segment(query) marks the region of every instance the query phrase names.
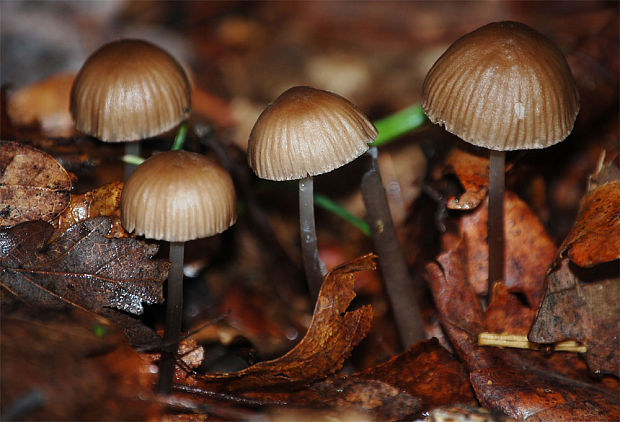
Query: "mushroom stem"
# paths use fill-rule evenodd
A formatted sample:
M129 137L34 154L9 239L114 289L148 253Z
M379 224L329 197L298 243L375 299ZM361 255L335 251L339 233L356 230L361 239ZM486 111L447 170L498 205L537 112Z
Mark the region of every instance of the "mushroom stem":
M141 148L140 141L134 141L130 142L124 142L125 148L125 155L135 156L140 157ZM124 180L127 180L136 167L136 165L125 162L124 165Z
M305 271L308 285L312 298L316 300L323 281L323 277L326 273L325 267L319 258L317 245L314 212L313 180L312 176L308 176L299 180L299 195L300 229L302 256Z
M488 216L488 236L489 258L487 303L490 299L493 288L493 284L497 281L504 280L504 208L505 170L505 151L499 151L491 150L490 154L489 175L489 193Z
M168 284L166 306L166 316L164 336L164 346L162 349L162 355L159 368L159 382L157 388L157 392L161 394L167 395L171 393L174 376L174 371L176 360L176 355L181 331L183 298L183 271L184 249L184 242L170 242L170 247L169 258L172 263L168 275Z
M400 245L392 219L387 199L380 175L377 159L377 148L373 146L367 151L371 158L371 169L364 174L361 185L362 194L368 218L372 233L373 243L378 254L379 265L383 278L387 294L389 298L402 343L405 348L425 337L420 308Z

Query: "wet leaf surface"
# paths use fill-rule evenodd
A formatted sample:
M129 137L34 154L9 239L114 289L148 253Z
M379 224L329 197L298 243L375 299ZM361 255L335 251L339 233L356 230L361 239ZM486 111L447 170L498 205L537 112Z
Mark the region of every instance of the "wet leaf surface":
M157 245L134 239L112 239L107 237L111 220L105 216L80 222L66 231L50 244L45 244L55 230L50 224L40 221L23 223L10 229L0 231L0 272L3 288L19 300L50 306L57 306L70 303L95 311L110 307L133 313L142 313L144 303L157 303L163 301L162 290L163 281L167 276L169 262L161 259L151 259L158 250Z
M309 384L314 381L325 377L340 369L344 361L351 351L367 334L372 318L372 310L368 305L352 311L347 311L347 308L355 296L353 289L354 283L354 274L359 271L375 269L374 255L368 254L333 270L326 275L317 300L311 324L303 339L290 351L281 357L270 361L264 361L234 373L208 374L200 377L200 381L207 383L217 383L223 388L230 390L248 390L258 388L270 388Z
M54 311L35 307L23 308L8 315L3 310L0 343L2 362L0 370L0 399L2 403L3 417L9 420L146 420L157 416L160 411L154 400L150 385L155 381L150 362L131 349L105 320L90 313L81 311Z
M26 145L15 142L0 141L0 228L12 226L23 222L37 220L50 221L67 207L70 199L71 179L67 172L52 156Z

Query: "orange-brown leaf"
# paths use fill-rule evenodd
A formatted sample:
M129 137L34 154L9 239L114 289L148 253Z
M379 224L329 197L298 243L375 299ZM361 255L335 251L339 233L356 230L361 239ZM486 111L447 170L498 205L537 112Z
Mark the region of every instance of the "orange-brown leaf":
M217 383L230 390L250 390L258 387L262 388L279 386L304 385L325 377L339 370L351 351L367 334L372 318L372 310L370 306L364 306L353 311L345 311L355 296L353 289L355 272L375 269L374 254L368 254L333 270L326 275L318 297L311 324L304 338L288 353L274 360L262 362L235 373L209 374L199 378L204 382Z

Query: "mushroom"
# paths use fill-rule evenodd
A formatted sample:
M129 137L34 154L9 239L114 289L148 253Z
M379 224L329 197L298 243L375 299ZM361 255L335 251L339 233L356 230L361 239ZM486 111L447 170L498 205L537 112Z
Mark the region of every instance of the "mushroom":
M488 24L456 40L434 64L427 75L423 85L423 107L430 120L467 142L490 150L489 187L489 228L488 232L489 254L489 296L494 282L504 279L503 199L504 193L505 150L546 148L563 140L570 134L579 110L579 96L576 84L563 54L549 39L522 23L505 21Z
M106 142L127 142L125 146L126 154L139 155L139 143L134 141L155 136L174 127L189 116L191 103L190 94L190 84L182 67L170 54L159 47L143 40L123 39L106 44L93 53L86 61L75 78L72 88L70 106L76 129Z
M144 236L149 239L169 241L171 266L168 277L168 283L164 345L160 370L159 393L170 394L175 362L174 355L177 349L181 327L184 242L217 234L229 228L236 221L236 208L235 191L231 177L225 170L201 154L179 150L164 152L153 156L137 167L126 182L121 195L121 210L122 224L125 230Z
M309 87L293 87L283 93L261 113L251 132L248 143L248 163L259 178L278 181L289 180L299 180L300 229L303 261L309 288L313 298L317 298L325 273L324 265L319 260L316 242L313 195L313 176L329 172L350 162L368 150L368 145L377 137L377 132L372 124L355 105L337 94Z

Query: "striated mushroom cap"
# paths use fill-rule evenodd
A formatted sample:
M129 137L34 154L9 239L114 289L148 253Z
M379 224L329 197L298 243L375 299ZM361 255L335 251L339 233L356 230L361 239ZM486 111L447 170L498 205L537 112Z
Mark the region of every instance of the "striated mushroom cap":
M462 37L452 44L431 68L423 84L423 108L431 121L445 126L446 130L475 145L495 150L507 150L545 148L561 141L570 134L579 110L579 95L576 84L569 67L562 53L550 40L524 24L509 21L488 24Z
M124 185L121 197L121 207L122 225L128 231L152 239L181 242L214 235L228 229L236 220L236 200L233 183L227 171L201 154L184 151L168 151L153 156L136 168Z
M261 113L251 132L248 144L248 161L250 166L260 178L272 180L294 180L329 172L355 159L366 151L369 143L373 142L377 135L376 129L357 107L343 97L333 93L308 87L293 87L284 92Z
M188 78L180 65L172 56L162 49L146 41L129 39L125 39L106 44L93 53L84 64L75 79L71 94L71 111L77 130L107 142L119 142L139 140L157 135L174 127L189 115L191 104Z

